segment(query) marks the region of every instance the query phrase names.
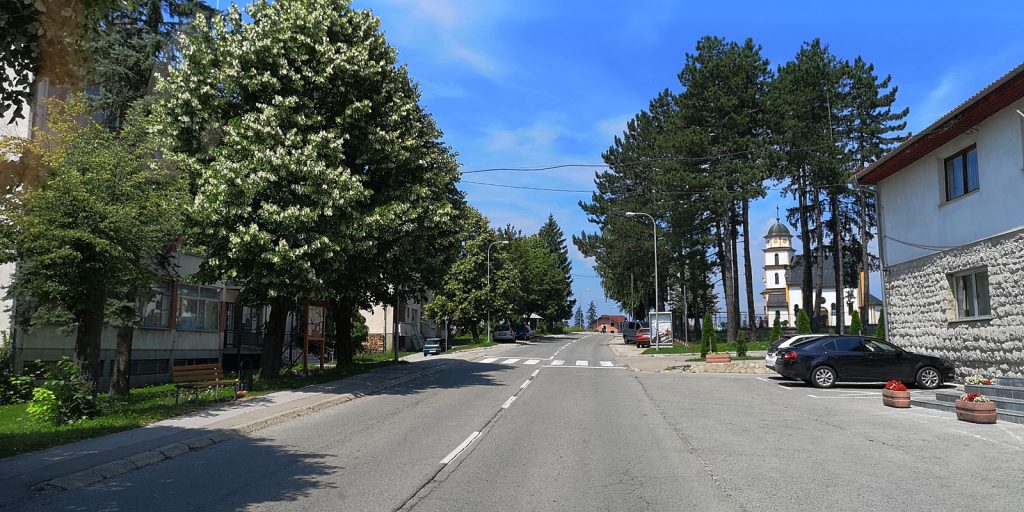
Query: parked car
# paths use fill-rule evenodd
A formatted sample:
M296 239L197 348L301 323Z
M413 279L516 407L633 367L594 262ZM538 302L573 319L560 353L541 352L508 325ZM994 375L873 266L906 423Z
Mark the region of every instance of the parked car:
M936 357L911 353L882 340L868 337L847 335L843 336L825 336L781 350L774 369L783 376L800 379L817 387L824 388L832 387L838 382L883 382L893 379L916 384L919 388L932 389L953 378L953 366L948 362Z
M637 330L634 337L635 342L637 347L642 348L651 346L651 337L650 328L644 327Z
M516 341L516 337L514 329L509 325L503 325L495 328L493 332L493 340L497 342L505 341L512 342Z
M636 343L636 335L638 330L649 326L648 322L632 321L623 323L622 332L625 343Z
M515 338L518 340L530 340L533 334L532 329L528 325L524 325L515 329Z
M774 370L776 360L780 351L781 350L801 343L813 339L824 336L820 334L803 334L781 339L773 343L768 347L765 359L765 364L767 368Z
M447 340L440 338L427 338L424 343L423 350L424 356L428 356L432 354L436 355L444 352L447 348Z

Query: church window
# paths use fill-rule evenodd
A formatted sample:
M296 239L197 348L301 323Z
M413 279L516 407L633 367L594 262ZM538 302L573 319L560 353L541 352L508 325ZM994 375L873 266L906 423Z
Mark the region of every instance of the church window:
M779 279L779 275L780 274L776 273L774 275L775 284L778 285L780 280Z
M780 255L776 254L774 256L774 263L775 265L779 265L779 256ZM776 284L778 284L777 282Z

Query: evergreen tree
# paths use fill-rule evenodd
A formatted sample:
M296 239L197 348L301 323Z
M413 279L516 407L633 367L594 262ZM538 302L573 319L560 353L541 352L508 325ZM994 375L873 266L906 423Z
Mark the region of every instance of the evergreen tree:
M783 335L780 316L780 312L776 311L771 332L769 337L771 342L778 341Z
M862 334L862 324L860 316L858 311L854 310L851 316L850 334L857 335Z
M584 322L584 315L581 307L578 306L574 318L574 326L581 329L585 327Z
M597 309L595 304L592 300L589 304L586 314L586 320L587 324L586 326L588 329L593 328L596 323L598 319Z
M714 352L714 346L716 338L711 312L707 312L704 317L703 321L701 337L701 358L705 358L710 353Z
M884 317L884 313L880 313L878 323L875 328L873 335L875 337L884 340L886 339L885 321Z
M545 317L551 331L555 333L555 328L561 321L571 317L576 303L572 296L572 266L569 256L565 238L563 233L552 214L549 214L547 221L540 229L537 236L554 256L560 273L556 283L558 295L545 312Z
M812 333L810 319L807 314L805 309L801 308L798 313L796 325L796 330L797 334L808 334Z

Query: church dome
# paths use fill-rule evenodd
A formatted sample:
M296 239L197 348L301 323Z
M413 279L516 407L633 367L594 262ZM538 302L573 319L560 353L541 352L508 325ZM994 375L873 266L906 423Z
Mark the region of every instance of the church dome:
M773 238L778 237L793 238L788 228L780 222L776 222L769 230L765 238Z

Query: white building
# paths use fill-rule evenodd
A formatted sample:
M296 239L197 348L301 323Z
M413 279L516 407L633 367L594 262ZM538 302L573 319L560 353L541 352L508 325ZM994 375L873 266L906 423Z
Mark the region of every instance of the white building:
M425 339L435 337L445 337L445 326L436 324L425 315L425 304L414 300L407 300L398 311L397 324L395 316L395 308L386 306L376 306L371 309L359 311L366 321L369 333L364 349L370 352L392 351L395 331L397 325L399 349L409 351L421 349Z
M886 325L890 339L904 348L950 359L958 366L958 374L1024 375L1024 201L1024 93L1024 64L1011 71L855 176L858 183L876 186L880 209L880 242L887 310Z
M805 259L796 254L792 246L792 236L788 228L778 220L769 230L766 236L764 271L765 291L761 293L766 297L765 312L769 324L773 323L777 313L784 328L796 326L796 319L803 300L802 295L803 279L802 264ZM837 289L836 278L831 257L827 257L822 264L822 298L825 302L819 307L818 315L823 321L825 327L837 325L838 308L845 308L844 325L850 326L853 312L861 307L863 298L859 288L843 287L841 293L837 298ZM869 294L867 304L870 318L862 320L865 324L877 324L882 301ZM813 271L813 275L817 276L819 270L817 266Z
M29 138L31 131L31 121L34 110L29 105L24 111L24 117L12 123L13 109L8 109L0 113L0 138L13 137ZM15 268L13 263L0 264L0 333L11 333L11 318L13 302L4 298L6 292L12 281Z

